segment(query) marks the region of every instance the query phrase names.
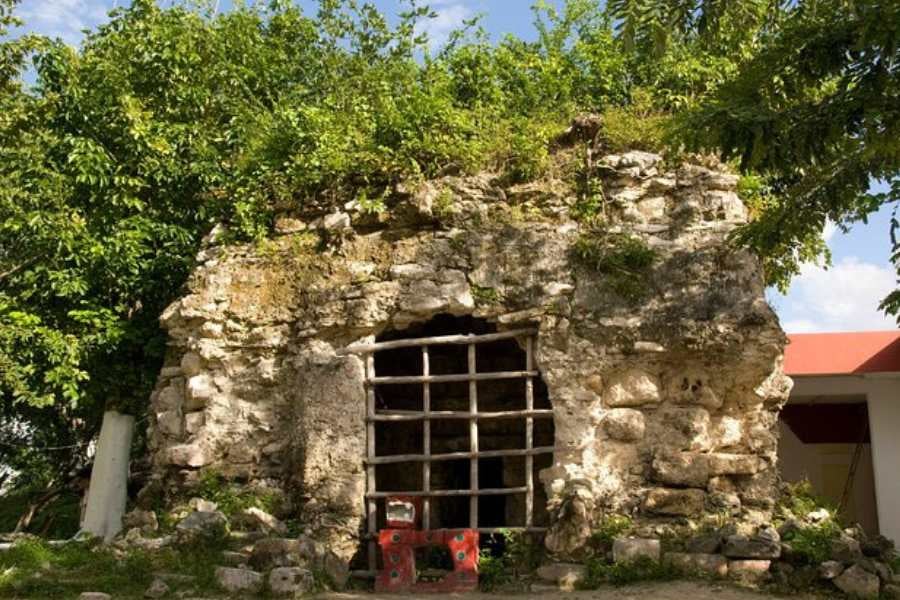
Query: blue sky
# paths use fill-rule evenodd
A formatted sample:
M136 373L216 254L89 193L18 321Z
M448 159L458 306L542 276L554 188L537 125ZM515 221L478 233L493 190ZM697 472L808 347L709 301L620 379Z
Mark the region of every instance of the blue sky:
M865 224L857 224L846 234L833 227L826 228L826 238L833 255L833 266L827 270L814 264L805 265L785 296L772 289L766 294L780 317L787 332L865 330L895 328L894 319L881 314L877 308L881 299L895 287L895 273L889 261L890 248L889 227L892 207L884 207ZM438 16L425 26L432 39L439 43L464 20L479 14L483 15L483 25L495 39L509 32L527 38L534 38L530 8L533 0L431 0L431 4ZM130 0L23 0L17 13L26 20L26 29L62 38L70 44L77 45L85 28L91 28L104 21L108 10ZM392 14L402 5L396 0L375 0L374 4L388 14ZM313 0L297 0L307 10L314 10ZM219 8L226 11L232 0L219 0ZM550 4L559 5L559 0L550 0Z

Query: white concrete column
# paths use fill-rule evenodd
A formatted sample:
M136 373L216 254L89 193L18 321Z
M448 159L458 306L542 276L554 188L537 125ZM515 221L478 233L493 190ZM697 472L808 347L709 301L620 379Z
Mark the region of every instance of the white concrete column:
M81 529L105 540L111 540L122 528L122 520L125 510L127 498L127 487L130 453L135 417L108 410L104 416L92 470L88 498Z
M879 527L881 534L896 541L900 541L900 382L896 379L879 379L873 378L868 381L868 411L869 419Z

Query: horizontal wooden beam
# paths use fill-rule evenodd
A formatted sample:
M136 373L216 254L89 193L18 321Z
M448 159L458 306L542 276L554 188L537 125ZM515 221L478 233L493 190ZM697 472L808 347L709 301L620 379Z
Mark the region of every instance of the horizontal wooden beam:
M367 380L368 385L385 385L431 383L466 382L525 378L540 376L539 371L503 371L503 372L437 375L403 376L390 376L374 377Z
M370 420L385 422L420 421L431 420L465 420L473 418L480 420L522 418L530 417L537 418L552 418L554 413L553 409L536 409L530 411L526 410L471 413L467 411L431 411L427 413L419 411L395 411L387 410L376 413Z
M459 460L475 458L489 458L549 454L556 451L556 447L538 447L530 449L517 449L482 451L476 453L468 452L460 452L428 455L424 454L414 454L379 456L367 459L367 464L371 465L429 461L432 462L450 460Z
M526 493L526 487L505 488L487 488L474 490L469 489L415 491L386 491L370 492L365 495L369 499L393 497L398 496L421 497L466 497L481 496L512 495Z
M382 342L371 344L353 344L337 353L342 355L351 354L368 354L380 351L411 347L442 345L466 345L476 343L484 343L509 339L524 336L537 334L537 329L529 328L481 335L453 335L405 339Z

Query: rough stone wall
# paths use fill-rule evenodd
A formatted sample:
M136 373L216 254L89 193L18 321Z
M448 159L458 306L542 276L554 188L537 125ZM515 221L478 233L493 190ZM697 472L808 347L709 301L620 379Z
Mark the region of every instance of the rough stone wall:
M170 334L170 354L153 396L150 441L157 479L171 491L189 487L205 468L250 484L283 489L293 501L287 508L344 559L353 555L363 517L365 434L364 368L359 358L338 354L347 345L445 313L485 318L503 329L530 324L540 329L535 356L553 406L557 450L552 467L541 472L556 522L546 541L559 555L575 553L606 514L625 512L650 525L726 513L748 524L767 520L776 494L776 419L791 386L781 369L784 335L764 297L759 262L725 243L728 233L748 217L735 191L737 178L714 164L686 163L670 168L656 155L632 152L600 159L594 175L602 179L609 210L605 231L635 236L655 252L656 259L644 274L640 298L623 297L608 276L577 260L571 249L589 227L575 218L577 197L570 177L548 177L534 184L506 185L492 175L445 177L404 193L388 213L372 216L350 201L342 213L280 217L275 238L261 245L221 245L213 234L201 254L187 294L167 309L161 321Z

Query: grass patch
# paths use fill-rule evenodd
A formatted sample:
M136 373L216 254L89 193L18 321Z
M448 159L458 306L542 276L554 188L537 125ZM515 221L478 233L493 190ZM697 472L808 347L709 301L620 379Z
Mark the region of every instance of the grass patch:
M0 552L0 598L74 598L84 591L99 591L112 594L116 598L141 598L157 572L175 573L194 577L190 583L170 584L174 587L199 593L216 590L214 570L221 549L199 546L163 550L152 553L136 550L121 552L90 542L73 542L60 546L50 546L39 539L20 540L10 551Z
M675 580L682 576L682 572L674 566L653 560L643 556L639 559L628 563L609 564L599 558L589 560L586 564L588 574L580 587L584 589L595 589L603 585L623 586L639 582Z

